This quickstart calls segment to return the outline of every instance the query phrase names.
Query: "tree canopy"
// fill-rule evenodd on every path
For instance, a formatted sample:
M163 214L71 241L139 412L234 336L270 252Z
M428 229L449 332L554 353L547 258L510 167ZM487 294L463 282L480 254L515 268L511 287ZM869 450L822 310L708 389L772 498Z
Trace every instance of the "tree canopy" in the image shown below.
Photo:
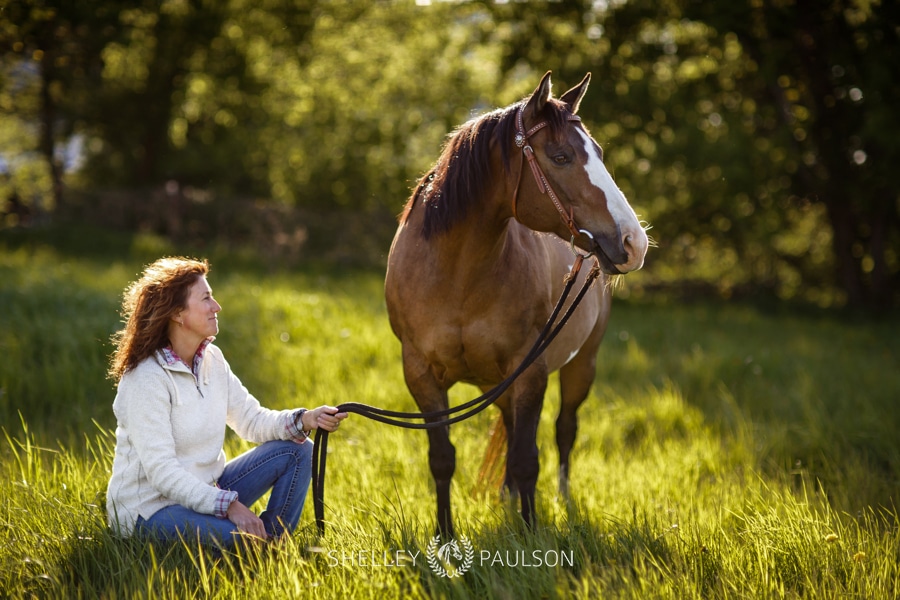
M653 285L698 287L725 297L759 291L827 306L848 305L886 308L900 305L900 188L890 176L900 147L897 142L900 63L890 59L900 47L900 8L895 3L859 0L663 0L520 2L381 2L373 0L185 0L60 3L43 0L0 0L0 201L45 210L65 205L68 190L193 188L207 199L246 198L323 211L398 211L417 177L433 162L447 133L474 114L518 100L550 69L558 90L594 74L580 114L601 145L616 179L660 246L647 257Z

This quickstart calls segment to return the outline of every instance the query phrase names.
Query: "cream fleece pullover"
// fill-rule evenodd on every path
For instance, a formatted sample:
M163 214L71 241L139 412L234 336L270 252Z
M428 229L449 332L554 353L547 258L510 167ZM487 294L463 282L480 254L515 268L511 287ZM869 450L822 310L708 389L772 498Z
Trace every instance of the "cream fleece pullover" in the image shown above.
M161 509L176 503L204 514L215 514L216 501L221 491L215 484L223 471L226 459L223 447L226 424L245 440L258 443L276 439L290 439L295 410L276 411L263 408L234 375L220 349L210 343L203 354L199 381L182 362L169 365L160 351L140 363L121 377L113 407L117 420L115 455L107 495L108 520L113 531L125 536L132 534L138 515L146 519Z

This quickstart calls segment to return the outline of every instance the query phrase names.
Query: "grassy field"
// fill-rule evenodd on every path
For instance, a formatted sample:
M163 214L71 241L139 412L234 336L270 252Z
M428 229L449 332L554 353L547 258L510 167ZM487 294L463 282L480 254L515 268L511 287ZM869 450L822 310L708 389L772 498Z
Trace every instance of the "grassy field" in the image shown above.
M895 502L900 486L900 318L873 319L781 309L766 312L743 306L616 303L593 393L582 409L568 503L557 497L553 422L559 397L554 383L548 393L539 436L542 469L538 489L538 528L524 532L514 510L493 491L479 488L477 473L494 410L452 429L459 463L453 489L458 534L473 556L461 577L439 577L427 562L434 524L434 502L424 433L398 430L353 416L329 442L326 536L316 537L310 502L294 538L218 558L194 546L158 547L112 537L105 526L105 490L111 464L114 386L104 378L109 336L119 327L118 296L144 263L173 250L151 236L125 241L97 234L88 253L80 236L50 241L0 235L0 485L0 598L255 598L311 596L325 598L752 598L811 597L892 598L900 594L900 536ZM415 409L402 380L399 345L390 332L381 294L382 274L312 268L290 272L268 271L241 257L218 258L213 248L211 282L223 309L218 343L245 384L268 406L279 408L356 401L397 409ZM477 395L473 387L453 390L456 403ZM229 437L229 455L247 448L241 441Z

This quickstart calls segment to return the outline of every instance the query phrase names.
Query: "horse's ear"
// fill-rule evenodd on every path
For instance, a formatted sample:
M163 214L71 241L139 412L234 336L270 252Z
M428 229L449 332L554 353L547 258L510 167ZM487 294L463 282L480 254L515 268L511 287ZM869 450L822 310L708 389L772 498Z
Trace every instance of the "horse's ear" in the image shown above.
M567 105L571 113L576 114L579 108L580 103L587 90L590 80L591 74L588 72L580 83L562 95L560 99Z
M526 110L530 111L532 115L536 115L540 113L550 98L551 96L551 72L547 71L537 88L533 92L526 106Z

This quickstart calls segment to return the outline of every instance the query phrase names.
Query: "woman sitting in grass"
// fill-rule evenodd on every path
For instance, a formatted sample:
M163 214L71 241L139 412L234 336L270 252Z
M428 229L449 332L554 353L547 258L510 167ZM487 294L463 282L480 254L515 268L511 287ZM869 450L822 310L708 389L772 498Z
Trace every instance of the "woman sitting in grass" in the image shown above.
M164 540L199 538L201 542L231 548L240 534L273 539L296 528L309 487L312 464L312 442L307 439L310 431L320 427L332 433L347 415L332 407L276 411L263 408L233 373L221 350L212 343L217 332L220 308L207 281L208 262L182 258L162 258L147 267L141 277L126 289L122 310L127 326L115 335L116 348L108 375L119 384L113 407L117 420L115 455L107 495L108 520L112 530L127 537L134 533ZM226 424L245 440L262 444L227 462L223 448ZM258 516L248 508L267 491L272 490L265 512Z

